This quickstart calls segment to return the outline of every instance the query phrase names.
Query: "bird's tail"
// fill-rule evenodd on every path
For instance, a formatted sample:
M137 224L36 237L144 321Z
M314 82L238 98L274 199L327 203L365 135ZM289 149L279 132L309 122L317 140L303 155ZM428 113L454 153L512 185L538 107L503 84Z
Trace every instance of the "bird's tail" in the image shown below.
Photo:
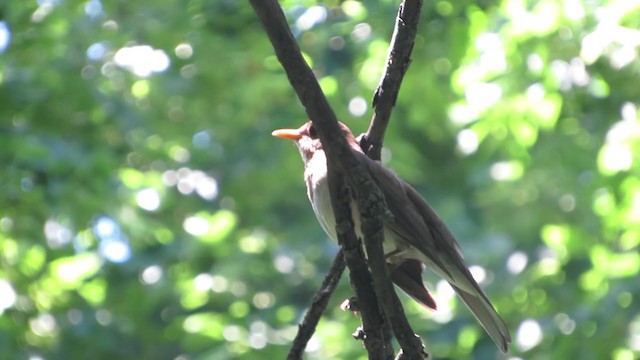
M482 291L478 289L475 293L472 293L462 289L452 284L452 286L458 295L470 310L486 331L503 353L506 353L508 349L507 344L511 342L511 338L508 330L504 322L493 307Z

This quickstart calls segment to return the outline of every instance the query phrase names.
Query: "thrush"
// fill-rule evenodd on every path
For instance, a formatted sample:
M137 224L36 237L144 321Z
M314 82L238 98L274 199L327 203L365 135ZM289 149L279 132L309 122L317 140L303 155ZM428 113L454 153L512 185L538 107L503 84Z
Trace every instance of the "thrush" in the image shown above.
M422 281L423 264L447 281L477 319L502 352L506 353L511 339L507 327L471 274L464 262L461 247L442 220L417 191L391 171L365 155L347 125L339 124L350 147L357 159L368 171L383 193L388 209L392 215L384 219L384 239L383 246L392 281L415 300L427 307L436 310L436 303ZM330 238L337 241L335 217L331 205L328 181L326 156L313 124L309 121L297 129L282 129L273 131L272 135L294 141L305 164L304 177L307 188L307 194L320 225ZM362 238L360 227L360 216L354 198L351 205L354 228L358 237Z

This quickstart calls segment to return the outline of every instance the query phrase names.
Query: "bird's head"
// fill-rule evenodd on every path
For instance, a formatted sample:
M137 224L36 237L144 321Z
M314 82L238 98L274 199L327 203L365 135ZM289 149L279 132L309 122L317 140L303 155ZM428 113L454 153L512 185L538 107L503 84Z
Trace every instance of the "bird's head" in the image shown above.
M309 161L317 151L323 151L322 145L312 121L308 121L297 129L280 129L272 131L272 135L278 137L293 140L298 148L305 163ZM356 140L348 127L344 123L339 122L340 127L344 134L350 146L354 147L359 150L359 147Z

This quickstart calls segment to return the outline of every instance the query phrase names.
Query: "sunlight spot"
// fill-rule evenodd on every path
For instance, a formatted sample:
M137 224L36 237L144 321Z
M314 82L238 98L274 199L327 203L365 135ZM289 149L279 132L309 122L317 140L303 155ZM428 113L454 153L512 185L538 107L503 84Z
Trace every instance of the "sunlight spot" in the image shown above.
M183 163L189 161L191 155L188 149L184 148L180 146L174 145L169 150L169 154L171 158L178 162Z
M3 53L8 47L11 41L11 32L6 22L4 21L0 21L0 53Z
M4 279L0 279L0 316L7 309L12 307L16 303L17 295L10 282Z
M274 265L277 271L281 273L289 273L293 270L295 265L294 261L291 257L284 255L277 255L275 259L274 260Z
M502 93L502 89L499 84L479 82L469 85L465 90L465 97L469 104L480 111L484 111L486 110L495 104L501 99Z
M201 197L206 200L213 200L217 197L218 193L218 185L215 179L206 175L200 171L201 176L197 178L195 183L196 193Z
M355 25L353 30L351 34L352 39L356 42L362 42L368 39L372 33L372 29L370 25L366 23L360 23L356 25Z
M181 168L176 171L172 170L165 171L162 176L163 183L168 186L172 186L177 185L178 191L184 195L189 195L195 191L202 199L211 201L217 198L219 193L218 183L217 183L216 179L199 170L194 170L187 168Z
M115 236L116 232L117 232L118 226L114 221L106 217L104 217L99 219L95 225L95 229L99 236Z
M322 6L313 6L309 8L297 19L296 24L299 29L303 31L309 30L316 25L321 23L325 21L327 17L327 9Z
M570 61L569 66L569 74L573 83L578 86L585 86L589 84L590 78L586 68L585 64L580 58L575 58Z
M108 260L115 263L121 263L125 262L130 259L131 253L130 248L125 242L117 240L110 240L101 242L101 252L104 257Z
M154 73L163 72L169 67L170 63L169 57L167 55L163 50L158 49L154 49L150 46L146 45L135 45L137 46L125 47L118 50L114 56L114 60L117 65L128 70L139 77L147 77Z
M516 275L522 272L526 267L528 262L528 258L527 254L521 251L516 251L510 255L507 261L507 270L512 274Z
M458 150L462 152L463 154L468 155L475 153L478 149L479 143L478 137L475 131L471 129L463 129L458 133L457 138L457 146Z
M53 336L57 329L57 324L55 319L52 315L47 313L43 313L34 318L29 320L29 324L31 331L35 334L39 336Z
M252 233L242 237L238 240L238 245L241 250L246 253L258 253L263 252L267 245L266 238L266 233L259 231L254 231Z
M213 275L213 282L211 286L211 290L215 292L220 293L226 291L228 288L228 280L223 276L219 275L215 275L214 277Z
M576 206L576 200L574 196L570 194L565 194L560 197L558 202L560 209L564 211L565 212L570 212L574 210Z
M230 287L230 289L231 293L238 297L241 297L245 295L247 291L247 287L245 283L240 281L235 281L237 282L232 283Z
M570 89L572 85L570 76L569 75L569 64L562 60L553 60L550 67L551 73L553 77L559 84L561 90L566 90Z
M137 193L136 198L137 204L143 209L149 211L153 211L157 210L160 206L161 200L160 202L160 197L158 193L155 189L148 188L142 190Z
M148 95L150 91L150 83L146 80L141 80L134 82L131 87L131 93L135 98L139 99L143 99L148 96Z
M179 192L185 195L190 194L194 191L195 184L191 175L192 173L191 169L187 168L180 168L177 172L178 183L177 184L177 188Z
M88 47L86 54L88 59L94 61L99 61L103 60L106 55L108 50L107 46L103 43L101 42L97 42L99 43L95 43Z
M599 158L599 164L601 169L606 173L614 173L630 169L633 163L633 154L630 148L621 144L605 144L601 150Z
M204 149L210 146L211 144L211 137L208 131L204 130L197 133L193 135L192 140L193 145L197 147L197 148Z
M234 342L239 340L240 338L244 336L243 333L242 328L236 325L228 325L224 327L223 334L224 339L230 342Z
M637 120L637 109L636 105L630 102L625 102L622 106L621 111L621 115L623 120L633 122ZM635 130L638 132L638 129Z
M142 283L149 285L157 283L162 278L163 274L163 270L160 266L156 265L152 265L144 269L141 275L141 279Z
M103 10L102 3L98 0L89 0L89 1L85 3L85 8L84 6L85 14L89 16L93 18L103 14Z
M477 265L469 266L469 270L476 281L477 283L481 284L485 281L487 277L487 273L485 269L482 267Z
M70 309L67 313L67 318L71 324L78 326L83 320L84 314L83 316L83 312L77 309L73 308L74 309Z
M305 347L305 352L310 353L319 352L322 348L322 343L320 339L317 338L319 337L313 336L309 341L306 348Z
M10 232L13 227L13 222L12 218L5 216L1 218L0 219L0 230L4 231L5 232Z
M443 280L441 280L436 284L436 288L433 294L435 300L438 308L432 315L434 320L439 323L447 323L452 319L454 314L451 306L451 302L455 296L455 292L449 283Z
M188 64L181 67L180 72L181 76L186 79L192 78L193 77L198 73L198 69L196 65L194 64Z
M108 217L101 217L93 224L93 229L100 242L99 249L101 255L109 261L116 263L122 263L128 261L131 256L131 251L126 236L122 233L119 225L112 219Z
M637 55L636 48L632 46L622 46L617 49L611 51L610 58L611 65L615 69L620 69L631 63L636 59Z
M174 170L168 170L162 173L162 180L165 185L168 186L174 186L178 183L178 179L177 172Z
M214 284L214 277L207 273L202 273L197 275L194 279L194 286L197 290L202 291L206 291L211 290Z
M39 5L39 6L33 13L31 17L31 21L35 23L38 23L45 19L44 18L50 14L56 4L56 1L50 0L46 1L38 1Z
M541 102L544 98L545 94L545 90L544 86L540 83L534 83L527 88L526 93L527 99L532 102L537 103Z
M250 325L249 344L252 348L256 349L260 349L264 348L267 344L267 334L268 328L266 324L261 321L256 321Z
M183 227L185 231L194 236L201 236L205 234L209 231L209 222L205 218L198 216L190 216L185 219L183 223Z
M175 51L176 56L182 59L186 59L190 58L193 54L193 50L192 46L188 43L182 43L178 45L177 45L174 51Z
M346 44L344 38L341 36L333 36L329 41L329 46L332 50L337 51L342 50L345 46Z
M527 58L527 66L529 70L530 71L535 74L537 74L541 72L544 68L544 62L541 57L537 54L530 54Z
M109 31L117 31L119 27L118 23L116 21L112 20L107 20L102 24L102 28Z
M104 309L100 309L96 311L95 316L96 320L100 325L105 326L106 326L112 323L113 317L112 313L108 310Z
M349 101L349 106L348 104L349 111L352 115L357 117L361 116L365 114L367 110L367 104L366 100L362 97L358 96L353 98Z
M477 36L475 46L481 52L480 59L480 65L485 72L488 71L503 72L507 70L507 65L505 53L503 47L502 40L498 34L494 33L484 33Z
M629 334L628 341L629 348L635 351L640 351L640 315L637 315L633 321L629 324L628 329Z
M253 300L253 304L259 309L263 309L271 307L275 304L275 297L273 293L269 292L259 292L254 295Z
M570 335L575 330L576 326L576 322L570 318L567 314L563 313L560 313L555 316L554 317L554 321L558 327L561 332L566 335Z
M532 319L525 319L520 325L517 331L516 338L516 344L521 351L527 351L538 345L542 340L543 336L541 327L537 321Z
M71 230L57 221L52 219L49 219L45 221L44 232L47 240L47 244L53 249L59 248L69 243L72 239L73 235Z
M523 174L524 169L520 163L512 161L501 161L493 164L490 169L490 174L493 179L497 181L503 181L514 180L520 178Z
M448 115L452 123L459 126L463 126L469 124L477 119L479 114L478 110L469 104L454 104L449 108Z

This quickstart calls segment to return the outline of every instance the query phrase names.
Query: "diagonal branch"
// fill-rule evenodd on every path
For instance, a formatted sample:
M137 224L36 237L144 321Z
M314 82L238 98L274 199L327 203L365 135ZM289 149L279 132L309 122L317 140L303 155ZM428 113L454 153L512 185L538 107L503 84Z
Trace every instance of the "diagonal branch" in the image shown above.
M392 109L395 105L401 83L410 63L422 6L422 0L404 0L400 6L396 19L396 23L389 48L387 60L383 75L373 97L374 114L367 132L360 142L362 148L369 157L375 160L380 160L380 156L383 139L390 117Z
M337 255L328 273L319 289L314 296L311 305L299 327L298 331L286 360L295 360L302 359L302 354L308 342L313 334L321 316L325 309L330 297L338 283L341 277L345 267L345 263L342 250L340 250Z

